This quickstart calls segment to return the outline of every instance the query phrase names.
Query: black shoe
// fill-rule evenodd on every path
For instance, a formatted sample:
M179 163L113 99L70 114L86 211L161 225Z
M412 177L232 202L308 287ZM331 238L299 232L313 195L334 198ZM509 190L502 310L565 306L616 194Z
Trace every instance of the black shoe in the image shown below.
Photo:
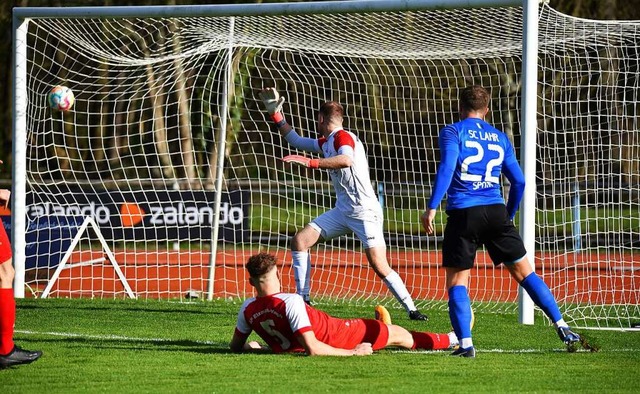
M312 306L312 304L310 300L309 296L303 296L304 301L307 305Z
M579 334L575 333L576 332L571 331L569 327L558 327L557 330L558 335L563 342L567 345L580 341L580 337Z
M31 351L22 349L14 344L13 350L9 354L4 356L0 356L0 369L6 368L11 366L30 363L36 360L41 357L42 353L41 351Z
M409 316L410 320L424 321L428 321L429 320L428 316L423 314L417 310L414 310L409 312Z
M567 352L576 352L578 344L582 342L580 335L574 332L568 327L558 327L557 330L558 335L567 347Z
M459 348L450 354L452 355L450 356L464 357L471 358L475 358L476 352L475 353L475 349L472 345L472 347L466 348L467 349Z

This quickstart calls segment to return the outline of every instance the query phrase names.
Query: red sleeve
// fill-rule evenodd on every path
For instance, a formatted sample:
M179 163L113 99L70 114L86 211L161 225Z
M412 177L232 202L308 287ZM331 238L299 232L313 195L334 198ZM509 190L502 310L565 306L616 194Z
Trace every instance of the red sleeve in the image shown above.
M355 149L355 142L351 135L347 132L343 130L339 130L336 134L334 140L334 147L336 152L338 151L340 147L345 146L349 146L353 149Z
M246 339L250 336L250 333L245 333L241 332L236 326L235 331L235 332L238 336L243 338Z
M322 147L327 140L325 137L322 137L318 139L318 145L321 150L322 148Z

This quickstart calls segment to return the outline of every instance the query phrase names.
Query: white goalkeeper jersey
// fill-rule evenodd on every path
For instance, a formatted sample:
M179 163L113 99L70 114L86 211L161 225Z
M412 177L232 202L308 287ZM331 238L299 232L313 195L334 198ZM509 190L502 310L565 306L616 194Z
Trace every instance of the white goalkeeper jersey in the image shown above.
M318 151L326 158L334 157L341 154L349 155L353 159L352 167L332 170L328 170L337 196L336 208L346 215L351 217L364 219L373 210L382 217L382 209L371 183L368 160L362 143L355 134L340 128L332 131L327 138L323 137L317 140Z

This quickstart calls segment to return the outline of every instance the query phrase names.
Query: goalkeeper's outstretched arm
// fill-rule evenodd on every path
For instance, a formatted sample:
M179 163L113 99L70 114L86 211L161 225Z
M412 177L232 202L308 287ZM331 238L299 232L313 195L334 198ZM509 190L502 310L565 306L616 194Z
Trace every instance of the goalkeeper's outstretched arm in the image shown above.
M276 125L280 133L289 144L295 148L310 152L320 153L320 148L316 139L303 137L297 134L290 124L286 120L282 112L283 105L285 101L285 97L280 97L279 93L273 88L265 88L260 93L260 97L269 115Z

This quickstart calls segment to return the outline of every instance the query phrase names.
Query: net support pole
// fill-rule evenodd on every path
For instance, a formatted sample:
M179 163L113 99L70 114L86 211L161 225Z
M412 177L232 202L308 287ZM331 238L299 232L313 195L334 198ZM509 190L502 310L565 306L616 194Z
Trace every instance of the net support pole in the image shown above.
M135 299L136 297L131 288L125 276L116 260L114 255L101 232L100 229L91 216L87 216L84 220L77 232L54 273L44 290L41 294L39 298L47 298L58 278L64 268L69 268L72 266L68 262L80 240L87 230L89 224L100 242L105 254L103 258L92 260L78 264L81 266L86 265L90 265L97 262L104 263L105 260L109 260L117 276L120 280L123 286L125 291L130 298Z
M524 242L532 268L535 272L535 221L536 195L536 155L537 111L538 22L538 0L523 0L523 86L521 100L522 115L521 162L525 178L525 189L520 210L520 233ZM519 285L518 292L518 300L519 320L520 324L534 324L534 303L525 290Z
M573 193L571 208L573 215L573 248L575 253L580 252L582 248L581 241L581 225L580 204L581 206L580 197L580 187L578 182L574 182L573 186L572 195Z
M235 18L231 16L230 21L229 42L226 72L226 81L223 85L222 103L220 117L220 129L218 134L216 174L215 189L215 199L213 224L211 240L211 252L209 262L209 269L207 295L209 302L213 299L218 240L220 221L220 212L222 193L224 170L224 162L226 146L226 133L228 118L229 94L229 87L233 82L232 77L234 29Z
M11 228L12 250L13 256L12 260L15 271L13 287L15 298L24 298L25 292L26 229L26 180L27 112L27 40L28 20L13 16L13 28L14 38L13 42L14 62L13 99L13 136L12 159L12 224Z

